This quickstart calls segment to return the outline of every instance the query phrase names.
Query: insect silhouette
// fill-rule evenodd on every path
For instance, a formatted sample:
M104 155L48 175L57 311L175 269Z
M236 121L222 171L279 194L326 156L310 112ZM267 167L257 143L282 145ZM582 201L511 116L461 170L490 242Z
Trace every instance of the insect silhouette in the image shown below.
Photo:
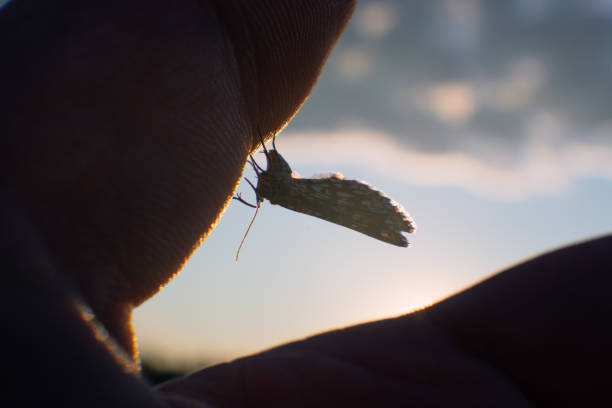
M273 150L268 150L260 133L260 139L267 162L267 168L263 169L251 155L248 162L253 168L258 178L256 187L250 180L244 178L255 191L257 201L255 205L243 200L240 193L232 198L256 209L255 213L242 240L236 256L237 260L244 241L253 223L262 202L266 199L272 204L280 206L343 226L396 246L406 247L410 244L401 232L413 233L416 229L416 224L402 206L391 199L382 192L359 180L346 180L341 174L336 173L324 178L301 178L293 173L288 163L278 152L275 145L276 134L272 142Z

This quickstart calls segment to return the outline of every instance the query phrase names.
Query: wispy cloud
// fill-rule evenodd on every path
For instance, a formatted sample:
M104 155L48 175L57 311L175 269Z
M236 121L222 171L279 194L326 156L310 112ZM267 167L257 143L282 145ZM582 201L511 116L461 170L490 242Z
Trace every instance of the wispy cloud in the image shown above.
M570 0L559 2L548 0L519 0L511 2L487 2L475 0L434 0L426 2L360 1L355 18L330 57L329 63L312 95L292 124L296 130L309 130L315 122L319 128L334 129L357 120L384 132L403 146L411 145L414 149L442 153L453 149L490 162L492 155L479 155L485 148L505 159L516 157L528 144L525 128L544 111L562 120L564 149L580 143L584 136L610 123L610 107L612 103L612 32L610 0Z
M420 185L457 187L487 198L502 200L522 200L536 195L561 193L566 190L576 181L582 178L594 176L612 178L612 143L606 143L606 138L583 140L575 138L560 141L555 132L529 135L520 155L512 163L496 164L484 157L465 152L430 153L414 150L398 143L397 138L384 132L363 128L346 129L330 132L288 132L283 135L279 148L289 161L297 166L314 164L322 166L321 170L341 170L342 165L357 164L400 181Z

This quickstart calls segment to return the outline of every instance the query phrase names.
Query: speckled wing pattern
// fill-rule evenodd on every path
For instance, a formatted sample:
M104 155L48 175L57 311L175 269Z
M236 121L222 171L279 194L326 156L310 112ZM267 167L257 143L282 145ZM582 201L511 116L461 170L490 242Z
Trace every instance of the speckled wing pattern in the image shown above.
M415 224L408 213L397 203L392 200L382 192L361 181L355 180L346 180L339 173L325 178L292 178L289 182L289 188L280 200L277 194L274 204L344 226L385 242L398 246L407 247L408 242L401 232L412 233L415 229Z
M397 203L380 191L361 181L344 179L342 175L337 173L323 178L300 178L294 175L289 165L276 149L275 144L273 150L267 150L262 139L262 144L267 160L267 170L262 168L251 158L250 162L258 176L257 187L250 183L257 195L257 207L247 203L238 196L234 198L257 208L267 198L271 203L341 225L388 243L406 248L409 244L402 232L413 233L416 229L416 225L408 213Z

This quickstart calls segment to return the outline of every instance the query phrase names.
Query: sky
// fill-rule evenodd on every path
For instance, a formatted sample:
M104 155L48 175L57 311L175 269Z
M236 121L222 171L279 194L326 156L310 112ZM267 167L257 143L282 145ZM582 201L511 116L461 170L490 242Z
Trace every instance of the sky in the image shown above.
M233 258L253 214L253 209L234 201L228 207L216 228L172 282L135 311L135 328L143 358L192 367L224 361L333 328L406 313L456 293L512 265L553 248L609 233L612 229L612 115L612 0L522 0L491 2L472 0L446 0L404 2L399 1L360 1L353 21L333 52L315 90L296 117L276 138L278 151L302 177L339 171L348 179L364 180L387 194L411 213L419 229L408 237L411 247L401 249L323 220L264 203L245 242L238 262ZM238 189L246 200L255 201L251 189L244 181ZM262 165L266 162L263 154L255 155ZM247 168L245 174L254 181L255 175Z

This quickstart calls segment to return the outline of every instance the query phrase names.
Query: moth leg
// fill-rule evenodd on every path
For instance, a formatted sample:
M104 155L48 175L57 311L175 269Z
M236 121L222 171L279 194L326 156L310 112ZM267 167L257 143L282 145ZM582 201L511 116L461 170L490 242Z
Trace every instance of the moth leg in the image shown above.
M272 145L274 150L278 150L277 149L275 145L276 134L274 134L272 141Z
M259 202L259 196L257 192L257 188L254 185L249 179L245 177L245 179L247 182L253 189L255 193L258 200Z
M268 151L265 145L265 141L264 141L263 137L259 124L257 125L257 129L260 141L266 157L268 156Z
M242 198L240 194L237 195L231 198L235 200L236 200L248 206L253 208L257 208L257 206L252 204L248 202L243 199Z

